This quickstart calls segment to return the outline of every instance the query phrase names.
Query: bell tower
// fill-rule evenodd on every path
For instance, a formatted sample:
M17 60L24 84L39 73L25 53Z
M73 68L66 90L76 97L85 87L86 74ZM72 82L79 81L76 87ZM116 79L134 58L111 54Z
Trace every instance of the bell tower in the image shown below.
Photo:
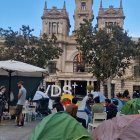
M84 22L83 21L83 19L85 19L89 20L93 18L93 9L92 11L93 0L75 0L75 4L76 6L74 14L74 18L75 22L74 30L76 30L80 27L80 23Z
M123 7L122 0L120 0L120 6L118 8L114 7L111 5L110 4L109 8L103 8L102 0L100 2L100 6L97 18L98 28L103 29L109 26L110 25L116 25L121 27L122 28L123 28L125 16L124 17Z
M70 25L69 17L66 9L66 4L64 0L64 3L63 8L59 9L58 8L54 6L50 9L47 8L47 2L45 2L43 16L41 17L42 19L42 34L45 33L48 35L56 34L54 35L58 36L62 35L63 36L67 36L69 35Z

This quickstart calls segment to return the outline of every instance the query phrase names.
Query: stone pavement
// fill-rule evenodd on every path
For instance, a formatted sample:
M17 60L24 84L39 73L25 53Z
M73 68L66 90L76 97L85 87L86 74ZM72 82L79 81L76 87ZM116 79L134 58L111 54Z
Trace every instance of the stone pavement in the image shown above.
M28 140L28 138L32 131L39 122L40 121L34 121L26 123L25 122L25 126L21 127L19 127L15 126L15 125L14 121L3 121L0 125L0 140Z

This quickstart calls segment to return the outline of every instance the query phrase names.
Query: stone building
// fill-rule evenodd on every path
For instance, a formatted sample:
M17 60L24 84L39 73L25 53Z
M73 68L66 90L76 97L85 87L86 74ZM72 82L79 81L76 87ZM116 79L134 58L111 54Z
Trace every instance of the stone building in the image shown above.
M96 77L93 77L93 75L87 72L87 70L86 65L82 59L81 55L77 49L78 45L75 40L74 34L70 35L69 36L70 27L70 23L68 14L66 8L66 6L65 1L62 9L57 9L56 7L52 7L52 9L48 9L47 7L47 3L45 2L44 10L42 18L42 33L46 33L50 36L53 32L57 37L58 41L58 46L63 49L63 53L60 57L59 59L53 60L48 63L49 76L46 77L44 81L44 86L46 87L53 84L58 85L62 87L65 85L71 85L73 89L72 89L74 94L83 95L87 95L86 86L90 84L94 86L95 90L97 86ZM114 8L113 6L109 6L109 8L103 8L102 0L101 0L100 5L100 6L97 18L97 23L99 28L103 28L109 25L115 24L120 26L123 27L125 17L124 14L123 9L122 0L120 0L120 4L119 8ZM137 75L134 74L134 69L136 65L136 63L134 63L122 78L115 78L112 82L112 93L122 92L126 89L128 89L132 94L133 90L139 90L140 92L140 82L139 78L135 78L134 75L140 78L140 72L137 73ZM78 29L80 25L83 21L83 19L91 19L93 16L93 9L92 11L93 0L75 0L74 23L74 30ZM101 85L101 90L103 90L103 88ZM72 85L76 85L77 86L72 86ZM136 70L139 71L139 69Z
M46 77L45 82L45 86L52 84L60 85L62 87L65 85L76 85L76 87L73 86L73 93L79 94L86 95L87 91L86 90L86 85L92 84L90 85L96 84L96 80L92 75L87 72L86 71L85 65L82 60L81 62L80 59L80 55L77 49L77 46L74 35L69 35L70 23L67 11L66 10L66 6L65 1L62 9L58 9L55 7L51 8L53 9L49 9L48 10L46 2L45 5L42 20L43 28L42 33L46 33L50 36L54 32L57 37L59 47L63 49L63 53L60 57L59 59L55 60L49 62L48 66L49 72L49 76ZM94 0L75 0L76 6L75 13L74 11L75 27L74 25L75 30L79 28L80 24L83 20L84 18L91 19L93 15L92 7L93 1Z
M97 23L99 28L102 29L108 26L109 25L118 25L123 28L124 20L125 18L123 10L122 1L122 0L120 2L120 7L118 8L114 8L111 4L111 6L108 7L110 8L103 8L102 1L103 0L101 0L100 5L100 6L97 18Z
M75 40L74 34L69 35L71 27L65 1L61 10L54 6L50 10L47 6L47 4L45 1L44 9L42 17L42 34L46 33L51 36L54 33L57 37L57 42L59 47L63 49L63 54L59 57L61 58L49 61L48 66L49 75L44 79L44 86L46 87L53 84L61 86L68 85L72 86L72 90L74 94L83 95L87 95L86 85L93 85L96 91L97 85L96 78L91 74L87 72L87 67L82 58L81 54L78 50L78 45ZM121 77L122 78L116 77L112 80L112 93L123 92L127 88L131 94L135 90L140 92L140 59L132 61L132 65L126 70L126 74ZM102 29L107 27L109 25L118 25L123 27L125 16L124 14L122 0L120 0L120 4L118 8L111 6L107 8L103 8L103 2L104 1L100 0L100 5L98 13L97 20L98 27ZM93 16L93 0L75 0L74 19L74 29L76 30L80 27L80 23L82 23L84 18L91 19ZM4 39L0 38L0 47L4 47ZM131 38L136 42L139 38ZM100 88L102 92L103 90L102 84Z

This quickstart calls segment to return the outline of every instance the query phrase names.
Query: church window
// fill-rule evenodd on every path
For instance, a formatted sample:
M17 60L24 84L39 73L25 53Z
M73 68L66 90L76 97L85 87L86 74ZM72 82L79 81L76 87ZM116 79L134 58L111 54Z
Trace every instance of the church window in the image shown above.
M105 26L107 33L110 33L112 30L112 25L113 27L115 23L113 22L105 22Z
M57 33L59 33L59 21L57 24Z
M140 66L138 65L139 66L134 66L134 77L136 78L140 78Z
M52 33L56 34L57 32L57 24L58 23L54 22L52 24Z
M85 64L83 60L82 54L80 53L79 53L74 57L73 64L73 72L85 72Z
M48 69L49 73L56 73L56 62L49 62L48 65Z
M49 21L49 35L51 32L51 23Z
M81 10L84 11L86 10L86 2L81 2Z
M108 22L108 26L113 26L113 22Z
M105 22L105 27L108 27L108 22Z

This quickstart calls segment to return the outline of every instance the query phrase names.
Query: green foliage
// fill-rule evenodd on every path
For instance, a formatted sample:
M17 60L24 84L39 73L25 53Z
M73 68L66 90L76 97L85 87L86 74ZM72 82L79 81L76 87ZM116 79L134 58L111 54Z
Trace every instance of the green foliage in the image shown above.
M48 60L54 59L59 57L62 53L62 49L58 47L56 42L57 40L57 38L53 35L49 38L45 33L41 38L37 38L37 37L32 35L33 29L29 29L31 28L28 26L23 25L20 29L20 31L14 31L10 28L7 30L0 28L0 36L5 39L4 46L5 44L5 47L1 47L0 50L0 60L3 60L12 59L24 62L35 65L41 67L45 67L47 64Z
M89 71L93 73L97 78L98 81L103 81L109 79L107 78L112 78L116 76L117 75L122 76L124 73L126 68L130 67L132 57L135 56L134 47L134 43L125 31L121 28L117 26L107 27L111 31L109 32L105 29L102 30L92 26L92 22L90 21L85 20L85 22L81 25L79 30L75 31L76 35L76 40L79 45L85 60L88 65L89 65L90 69Z
M124 96L127 97L128 97L129 93L128 89L126 89L123 93Z
M91 93L92 90L94 90L94 87L91 85L87 85L86 89Z

